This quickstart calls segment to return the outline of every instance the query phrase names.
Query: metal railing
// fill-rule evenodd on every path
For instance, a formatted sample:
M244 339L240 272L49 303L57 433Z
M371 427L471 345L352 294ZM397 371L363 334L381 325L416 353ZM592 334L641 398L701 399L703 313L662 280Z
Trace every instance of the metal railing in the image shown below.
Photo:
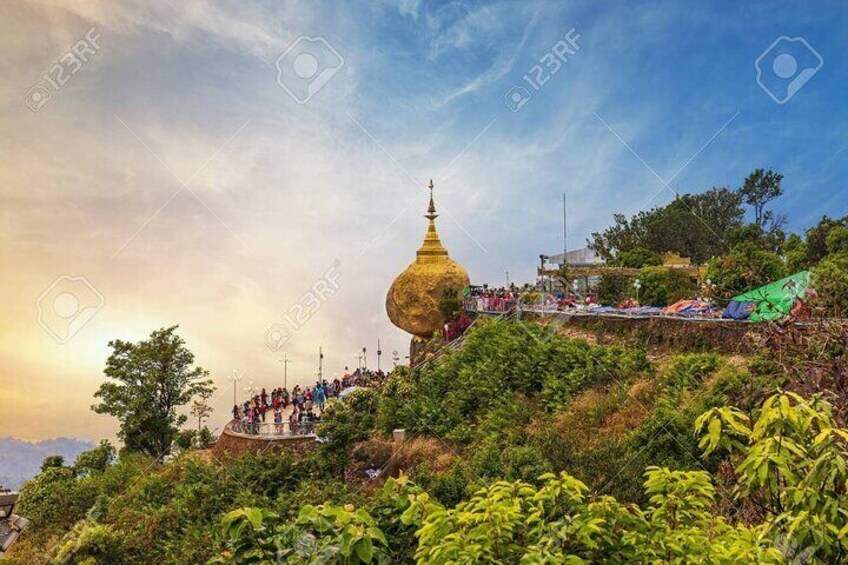
M540 314L544 316L571 317L613 318L628 319L669 319L694 322L735 323L751 323L750 320L736 320L713 315L653 312L654 313L642 313L636 310L632 311L622 310L572 308L558 304L555 300L540 300L531 304L525 304L520 299L472 298L464 299L463 306L466 312L488 315L498 314L498 318L514 315L520 317L522 313Z
M234 433L249 436L254 436L264 438L294 437L305 436L314 436L318 422L304 422L293 425L288 422L279 423L269 422L256 422L252 423L234 420L231 420L227 425L227 429Z

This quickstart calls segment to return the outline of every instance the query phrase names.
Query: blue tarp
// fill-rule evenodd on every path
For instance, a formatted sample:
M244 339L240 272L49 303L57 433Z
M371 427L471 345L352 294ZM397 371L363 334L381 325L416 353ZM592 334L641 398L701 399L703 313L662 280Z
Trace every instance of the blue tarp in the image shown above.
M757 302L749 301L742 301L732 300L728 305L724 312L722 317L737 320L746 320L757 308Z

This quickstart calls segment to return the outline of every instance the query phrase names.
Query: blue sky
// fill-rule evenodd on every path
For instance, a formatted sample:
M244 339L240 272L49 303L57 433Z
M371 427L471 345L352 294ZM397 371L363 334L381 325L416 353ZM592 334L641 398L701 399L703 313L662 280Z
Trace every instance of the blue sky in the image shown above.
M64 434L95 438L112 430L113 422L88 410L111 338L139 339L157 327L175 323L223 391L230 390L225 377L235 367L260 384L274 386L278 352L267 349L262 335L340 259L341 287L286 343L295 379L311 380L317 344L323 344L331 371L356 363L353 354L364 345L404 352L409 338L389 324L382 305L391 279L411 261L425 231L426 182L434 178L442 241L477 283L532 279L538 255L561 250L561 192L568 192L570 247L580 246L588 235L607 226L614 214L668 203L673 193L737 185L756 166L784 173L785 196L774 205L796 230L824 215L846 215L846 65L848 8L845 3L737 2L270 2L65 2L13 0L0 6L3 81L0 85L0 283L3 311L0 351L0 390L17 408L23 424L7 432L27 438ZM58 345L35 320L40 295L60 276L84 275L104 298L105 306L66 343ZM780 36L801 37L823 58L823 66L784 104L778 104L758 85L754 61ZM277 60L303 36L322 39L345 60L342 66L305 104L299 104L278 84ZM101 39L98 51L36 113L28 109L24 95L93 27ZM569 34L580 47L517 112L507 107L505 95ZM59 384L68 398L34 429L25 414L44 409ZM226 414L227 397L220 397L219 413Z

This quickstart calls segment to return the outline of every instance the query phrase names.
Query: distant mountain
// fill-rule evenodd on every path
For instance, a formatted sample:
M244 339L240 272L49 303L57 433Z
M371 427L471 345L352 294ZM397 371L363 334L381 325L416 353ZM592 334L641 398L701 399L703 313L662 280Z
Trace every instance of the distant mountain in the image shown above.
M36 442L30 442L10 437L0 438L0 486L13 489L19 488L22 483L38 474L43 459L52 455L60 455L64 457L67 465L72 463L79 453L96 447L93 443L70 438L61 438L49 439Z

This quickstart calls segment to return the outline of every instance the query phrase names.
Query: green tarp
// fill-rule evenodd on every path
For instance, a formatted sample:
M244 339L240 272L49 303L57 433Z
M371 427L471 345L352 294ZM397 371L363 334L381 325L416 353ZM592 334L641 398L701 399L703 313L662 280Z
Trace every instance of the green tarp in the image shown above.
M773 320L783 318L789 315L797 299L804 300L807 289L812 285L810 271L801 271L790 276L756 289L734 297L733 301L744 302L753 302L757 304L756 310L751 314L749 319L755 322Z

